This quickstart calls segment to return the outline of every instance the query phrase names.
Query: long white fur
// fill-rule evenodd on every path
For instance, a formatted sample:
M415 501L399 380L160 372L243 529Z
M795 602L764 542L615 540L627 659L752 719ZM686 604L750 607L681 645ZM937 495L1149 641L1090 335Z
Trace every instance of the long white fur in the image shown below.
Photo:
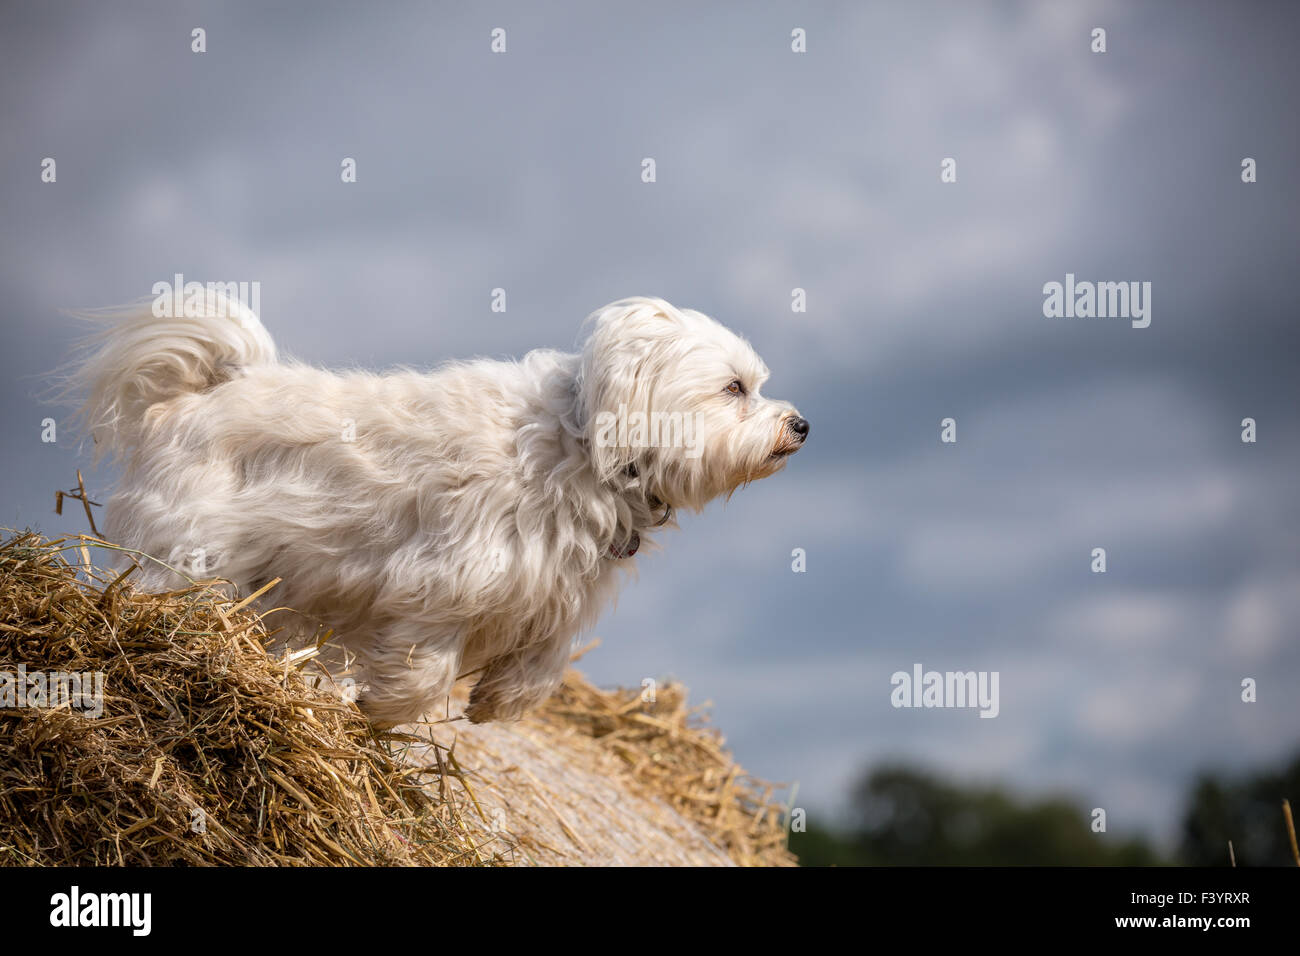
M364 710L380 725L413 721L444 699L459 675L478 674L466 713L472 721L516 718L554 692L578 632L591 625L616 590L616 575L634 563L616 555L637 534L643 542L671 507L698 510L708 501L779 469L804 436L791 433L794 407L759 395L768 369L746 342L710 318L654 298L626 298L594 313L580 354L538 349L518 361L458 361L429 372L329 371L277 358L276 347L256 316L240 304L216 298L193 317L155 317L147 305L100 313L104 327L72 368L69 385L83 399L80 413L99 447L124 462L124 475L106 510L106 536L176 567L226 578L245 594L280 576L264 606L289 607L329 627L359 666ZM597 415L632 410L696 413L700 425L698 458L681 447L617 447L596 441ZM176 573L145 561L137 585L151 591L179 586Z

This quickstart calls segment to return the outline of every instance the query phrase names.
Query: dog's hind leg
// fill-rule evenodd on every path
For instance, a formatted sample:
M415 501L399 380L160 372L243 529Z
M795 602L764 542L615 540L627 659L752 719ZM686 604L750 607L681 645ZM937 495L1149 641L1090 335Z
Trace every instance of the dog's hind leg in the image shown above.
M481 723L496 720L518 720L526 712L546 700L558 688L571 655L572 639L568 636L553 636L542 641L530 644L511 653L490 660L472 691L465 714L472 723Z

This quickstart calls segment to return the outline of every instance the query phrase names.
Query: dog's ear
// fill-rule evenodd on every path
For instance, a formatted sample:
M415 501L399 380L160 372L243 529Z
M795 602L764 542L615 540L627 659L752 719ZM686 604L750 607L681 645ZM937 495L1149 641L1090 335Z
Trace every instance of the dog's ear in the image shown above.
M625 440L629 417L635 413L650 414L656 382L663 380L673 341L680 340L680 321L676 309L662 299L634 298L617 301L591 315L586 322L591 330L582 351L577 384L577 397L580 422L598 478L605 481L637 464L645 450L629 446Z

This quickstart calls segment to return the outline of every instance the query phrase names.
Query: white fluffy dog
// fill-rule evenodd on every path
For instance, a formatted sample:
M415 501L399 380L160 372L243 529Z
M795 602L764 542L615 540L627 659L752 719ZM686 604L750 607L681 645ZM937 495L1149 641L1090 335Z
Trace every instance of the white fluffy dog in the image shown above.
M749 344L707 316L649 297L615 302L589 317L590 334L579 354L537 349L518 362L481 360L448 364L432 372L333 372L282 359L256 315L236 301L209 295L182 316L156 316L148 305L101 314L110 321L73 366L70 385L81 394L83 418L99 446L124 461L124 476L107 509L106 536L170 565L144 561L139 586L157 591L183 583L175 572L228 579L246 595L279 576L263 606L286 606L330 627L358 666L364 710L380 726L415 720L444 698L459 677L478 673L466 713L471 722L517 718L556 689L578 633L593 623L647 532L670 522L674 508L692 509L779 469L802 444L810 427L790 404L761 397L768 370Z

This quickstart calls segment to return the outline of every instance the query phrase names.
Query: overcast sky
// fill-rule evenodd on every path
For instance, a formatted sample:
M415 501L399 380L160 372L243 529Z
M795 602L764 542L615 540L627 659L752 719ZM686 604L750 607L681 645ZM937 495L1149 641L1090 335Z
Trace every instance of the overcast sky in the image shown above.
M129 301L170 277L261 282L262 319L284 352L323 365L376 367L574 345L582 317L612 299L646 293L710 313L750 339L774 371L765 393L794 401L814 425L809 443L783 473L683 521L595 630L603 643L582 664L602 684L674 675L707 701L745 767L770 779L799 782L799 805L833 813L862 766L901 758L960 778L1071 792L1108 811L1111 830L1171 835L1191 773L1274 764L1300 742L1300 572L1297 397L1297 8L1283 3L623 4L27 3L0 8L1 341L0 525L82 531L52 514L53 492L90 463L64 430L57 447L40 443L43 372L63 361L76 330L59 310ZM929 669L999 671L1001 714L892 708L890 675L918 663ZM1043 285L1081 280L1151 282L1151 323L1043 316ZM957 444L939 442L944 417L957 420ZM1094 547L1107 548L1107 573L1089 570ZM1245 677L1258 679L1258 703L1240 701ZM357 160L357 183L340 182L343 157ZM1242 418L1258 421L1258 442L1241 442ZM1242 158L1257 160L1258 183L1242 183ZM191 53L192 28L206 29L207 53ZM507 289L507 313L489 310L495 287ZM939 181L943 158L956 159L957 182ZM793 288L807 290L807 313L791 312ZM506 29L506 53L489 51L494 27ZM41 182L43 158L57 160L57 182ZM1107 30L1105 54L1090 51L1095 26ZM103 495L113 474L97 469L89 483ZM807 53L791 52L793 29L806 30ZM656 160L657 182L641 182L643 158ZM807 572L791 571L793 548L806 549Z

